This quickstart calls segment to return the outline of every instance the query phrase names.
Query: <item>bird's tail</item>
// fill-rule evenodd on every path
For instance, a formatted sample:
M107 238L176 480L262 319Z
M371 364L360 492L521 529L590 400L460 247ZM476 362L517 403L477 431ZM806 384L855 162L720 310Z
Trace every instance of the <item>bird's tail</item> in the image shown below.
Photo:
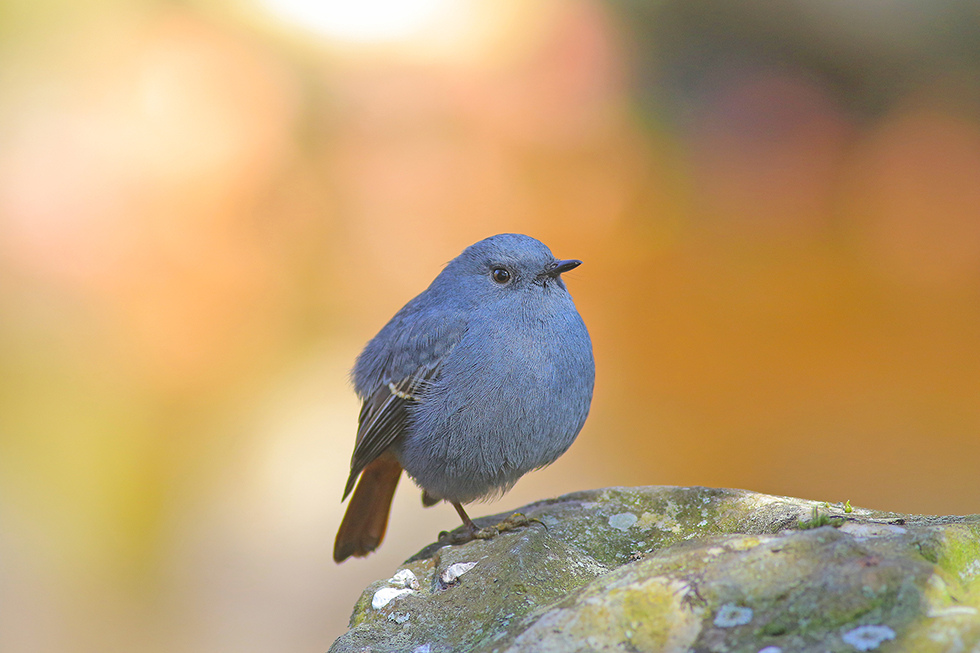
M392 454L386 452L367 465L362 472L353 495L350 500L336 537L333 556L338 564L352 555L356 557L364 557L378 547L383 539L386 529L391 502L403 468Z

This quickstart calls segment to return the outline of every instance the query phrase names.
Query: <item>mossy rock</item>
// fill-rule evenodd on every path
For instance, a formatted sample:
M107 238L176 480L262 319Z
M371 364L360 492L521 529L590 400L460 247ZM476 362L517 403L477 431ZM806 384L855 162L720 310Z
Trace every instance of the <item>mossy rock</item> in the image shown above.
M418 653L466 652L691 651L773 653L800 651L980 651L980 515L939 517L886 513L749 492L706 488L640 487L579 492L525 506L521 511L539 523L459 546L431 545L406 562L398 576L369 585L354 608L350 630L333 644L331 653L382 651ZM477 520L480 525L496 524L505 514Z

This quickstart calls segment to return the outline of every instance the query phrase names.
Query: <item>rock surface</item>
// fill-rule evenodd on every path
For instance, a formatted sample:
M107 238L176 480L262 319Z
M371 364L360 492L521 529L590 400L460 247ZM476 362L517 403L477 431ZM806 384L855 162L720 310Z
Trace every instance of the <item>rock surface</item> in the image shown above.
M378 651L421 653L461 652L692 651L783 653L798 651L980 651L980 515L940 517L901 515L841 506L735 490L665 487L588 490L528 505L521 511L542 523L458 546L431 545L414 556L391 578L370 585L355 606L349 631L332 645L331 653ZM506 514L477 520L480 526L495 524Z

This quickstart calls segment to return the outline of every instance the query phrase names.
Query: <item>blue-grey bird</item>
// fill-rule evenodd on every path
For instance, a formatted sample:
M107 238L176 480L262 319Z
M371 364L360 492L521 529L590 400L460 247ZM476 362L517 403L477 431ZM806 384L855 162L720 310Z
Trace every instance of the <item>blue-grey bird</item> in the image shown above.
M475 243L448 264L426 290L407 303L366 346L357 359L353 372L354 387L362 403L350 472L343 498L357 485L335 540L334 560L367 555L382 542L395 489L403 468L423 490L423 503L428 506L445 499L457 510L470 537L487 537L497 531L475 527L461 504L502 495L525 473L552 463L570 447L587 418L593 392L595 372L590 336L561 277L582 261L556 259L543 243L526 235L500 234Z

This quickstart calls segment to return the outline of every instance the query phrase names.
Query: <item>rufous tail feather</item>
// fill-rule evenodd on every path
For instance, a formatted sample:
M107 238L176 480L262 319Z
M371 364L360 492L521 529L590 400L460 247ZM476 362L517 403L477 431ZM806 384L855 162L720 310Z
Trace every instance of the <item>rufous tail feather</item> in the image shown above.
M336 536L333 557L338 564L351 556L364 557L376 549L382 541L386 530L389 512L394 493L403 468L391 453L383 453L364 468Z

